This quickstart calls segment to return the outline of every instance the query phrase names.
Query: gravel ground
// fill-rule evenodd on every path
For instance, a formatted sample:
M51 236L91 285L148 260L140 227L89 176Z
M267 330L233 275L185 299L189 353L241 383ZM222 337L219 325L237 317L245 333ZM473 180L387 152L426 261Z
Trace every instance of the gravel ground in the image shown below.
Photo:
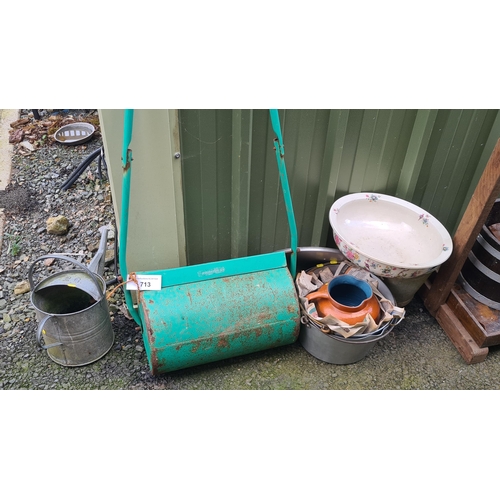
M28 293L14 294L15 287L26 280L31 263L37 258L50 253L78 254L77 258L87 264L94 254L99 240L99 226L114 223L110 189L105 176L99 181L95 161L70 190L62 191L60 187L79 163L102 144L100 134L81 146L67 146L47 141L32 153L17 145L12 158L12 178L7 190L0 195L0 207L4 208L6 217L0 262L0 314L4 315L0 329L0 388L5 389L499 389L500 353L493 347L485 362L475 365L467 365L432 316L427 313L418 296L406 307L406 319L385 338L378 342L366 358L352 365L332 365L319 361L304 350L299 343L155 377L150 374L140 331L135 323L124 315L123 293L119 290L109 299L115 340L109 354L92 364L76 368L63 367L55 363L36 345L35 336L37 324ZM50 216L65 215L70 223L69 233L61 236L46 233L46 221ZM116 277L112 258L105 267L105 277L109 282ZM48 268L40 262L35 276L40 278L53 271L57 263ZM96 118L97 114L91 110L83 118ZM108 245L112 249L114 232L108 236ZM69 110L76 116L84 110Z

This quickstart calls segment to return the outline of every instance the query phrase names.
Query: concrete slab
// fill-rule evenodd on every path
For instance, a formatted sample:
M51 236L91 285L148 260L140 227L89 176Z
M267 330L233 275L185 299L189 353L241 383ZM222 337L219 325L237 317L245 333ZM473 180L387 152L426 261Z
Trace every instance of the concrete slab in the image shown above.
M13 152L13 145L9 143L9 136L10 124L18 119L19 119L19 110L0 110L0 189L4 190L7 186L10 180L12 150Z
M13 145L9 143L9 136L10 124L19 118L19 110L15 109L11 110L0 110L0 190L5 190L10 181L11 171L11 161L13 149ZM0 249L2 248L5 217L3 209L0 209Z

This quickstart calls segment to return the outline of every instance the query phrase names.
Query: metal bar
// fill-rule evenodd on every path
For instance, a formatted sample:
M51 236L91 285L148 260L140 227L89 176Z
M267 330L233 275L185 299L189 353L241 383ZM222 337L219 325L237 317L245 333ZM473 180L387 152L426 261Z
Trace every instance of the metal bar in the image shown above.
M293 278L295 278L297 261L297 248L298 244L297 239L297 231L290 191L284 158L284 148L279 117L277 109L271 109L270 112L272 126L274 131L277 136L275 140L276 150L276 155L280 177L290 230L291 236L291 245L292 253L290 261L290 271Z
M126 259L128 229L130 194L130 188L132 153L129 147L132 137L132 133L134 110L126 109L124 113L124 132L122 154L123 177L122 190L122 196L121 219L119 241L119 262L122 279L125 281L128 275ZM139 315L134 306L130 291L125 289L124 292L127 306L131 315L137 324L141 325L141 320Z

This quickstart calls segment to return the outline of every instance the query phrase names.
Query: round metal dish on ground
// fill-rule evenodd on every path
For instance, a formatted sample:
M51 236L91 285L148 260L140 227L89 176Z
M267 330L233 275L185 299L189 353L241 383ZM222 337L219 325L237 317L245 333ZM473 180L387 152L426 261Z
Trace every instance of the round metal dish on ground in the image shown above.
M57 142L68 145L76 145L81 144L91 139L95 132L95 127L91 124L84 122L79 122L66 125L57 130L54 137Z
M399 323L399 319L392 320L376 331L368 334L355 335L349 338L333 333L325 333L313 322L309 321L301 307L303 318L300 329L299 341L307 352L322 361L332 364L350 364L362 360L373 348L377 342L387 336L392 330L395 325ZM340 261L345 259L339 258L339 250L322 248L311 248L309 253L307 247L302 249L307 259L300 260L301 252L298 252L298 272L305 270L303 264L309 264L316 254L319 258L317 262ZM380 292L388 299L394 303L394 297L387 286L377 277Z

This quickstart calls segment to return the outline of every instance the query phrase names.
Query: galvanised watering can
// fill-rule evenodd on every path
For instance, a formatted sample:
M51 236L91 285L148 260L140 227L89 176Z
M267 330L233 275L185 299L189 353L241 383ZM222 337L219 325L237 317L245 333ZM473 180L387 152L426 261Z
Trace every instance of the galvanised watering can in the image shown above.
M28 277L31 288L31 303L35 310L38 325L36 339L39 346L47 351L48 356L59 365L76 367L89 364L103 357L111 348L114 342L114 336L106 296L106 284L101 275L104 268L104 258L108 228L102 226L99 249L88 267L69 257L61 255L47 255L37 258L30 266ZM56 273L35 284L33 274L36 262L51 258L69 262L77 268Z

